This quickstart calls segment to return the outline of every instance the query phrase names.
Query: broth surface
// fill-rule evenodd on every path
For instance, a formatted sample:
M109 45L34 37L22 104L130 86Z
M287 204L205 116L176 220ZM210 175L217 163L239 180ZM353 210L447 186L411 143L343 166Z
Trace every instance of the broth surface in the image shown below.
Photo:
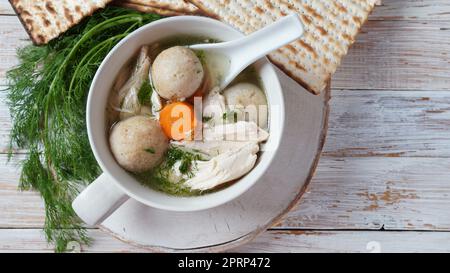
M179 177L173 175L163 168L155 168L157 169L137 174L131 173L139 182L156 190L164 192L171 195L182 196L194 196L208 193L220 190L231 185L234 181L224 183L211 190L204 191L192 190L182 186L182 182ZM217 86L223 76L229 68L229 61L226 57L215 54L210 54L200 51L195 51L196 55L201 61L205 71L205 86L204 90L210 91L213 87ZM130 77L137 59L138 52L134 57L128 61L120 71L113 86L106 111L107 111L107 120L108 128L112 128L120 119L120 113L118 110L121 104L118 93ZM151 62L164 50L174 46L184 46L202 43L214 43L219 41L202 37L188 36L182 36L167 39L150 45L148 55L150 58ZM247 68L242 72L238 76L230 85L231 86L240 83L250 83L255 85L265 92L260 79L253 65ZM165 105L167 101L161 103Z

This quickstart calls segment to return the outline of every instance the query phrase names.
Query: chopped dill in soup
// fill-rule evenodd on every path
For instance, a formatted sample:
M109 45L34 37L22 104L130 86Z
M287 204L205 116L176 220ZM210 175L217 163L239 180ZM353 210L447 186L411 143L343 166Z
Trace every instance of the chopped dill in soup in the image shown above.
M107 121L110 127L109 138L110 149L118 164L142 183L154 189L171 195L184 196L195 196L222 189L234 183L251 171L256 164L260 151L260 144L268 140L268 106L263 86L255 69L251 66L245 70L224 90L219 89L219 83L229 68L229 60L224 56L189 49L189 45L193 44L219 42L209 38L184 36L171 38L160 42L143 46L136 55L121 70L117 76L110 95L107 110Z

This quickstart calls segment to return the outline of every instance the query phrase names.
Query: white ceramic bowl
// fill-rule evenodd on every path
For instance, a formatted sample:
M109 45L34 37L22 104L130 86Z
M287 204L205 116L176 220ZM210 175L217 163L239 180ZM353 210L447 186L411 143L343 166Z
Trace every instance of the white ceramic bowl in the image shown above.
M104 174L84 191L74 202L73 206L78 215L89 224L98 223L106 217L119 206L129 197L133 198L149 206L161 209L175 211L194 211L206 209L221 205L237 197L254 185L263 174L271 163L278 148L284 123L284 104L282 90L276 73L272 66L266 58L261 59L255 63L257 72L261 78L268 99L270 136L261 153L255 167L246 175L230 186L217 192L195 197L183 197L171 196L142 185L131 175L122 169L115 160L109 148L106 124L105 110L108 97L116 76L123 65L134 56L141 46L150 44L179 35L186 35L199 36L226 41L236 39L244 35L230 26L216 20L195 16L181 16L162 19L144 26L133 32L112 49L100 66L93 80L89 93L87 104L87 126L90 144L94 154Z

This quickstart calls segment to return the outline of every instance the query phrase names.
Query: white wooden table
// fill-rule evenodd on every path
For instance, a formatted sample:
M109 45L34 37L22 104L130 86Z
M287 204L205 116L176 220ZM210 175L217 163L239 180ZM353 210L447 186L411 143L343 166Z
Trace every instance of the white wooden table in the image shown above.
M316 174L308 190L297 207L280 223L252 242L235 250L241 252L306 252L329 251L343 252L394 251L450 251L450 2L446 0L384 0L382 6L377 7L333 79L333 86L328 137ZM53 247L47 244L41 231L44 221L43 203L37 193L17 191L19 170L16 164L26 151L18 151L12 162L7 164L7 153L8 136L11 125L9 114L4 102L5 92L0 92L0 209L0 251L53 251ZM0 0L0 89L4 88L6 71L17 63L14 49L29 42L26 34L6 0ZM143 250L125 244L96 229L91 229L90 234L95 240L92 246L82 250L91 252L106 251L121 252Z

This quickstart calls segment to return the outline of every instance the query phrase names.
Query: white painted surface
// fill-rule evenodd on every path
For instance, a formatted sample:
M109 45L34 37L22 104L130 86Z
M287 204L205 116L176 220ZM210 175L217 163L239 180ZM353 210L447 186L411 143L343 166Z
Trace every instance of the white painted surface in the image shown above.
M447 232L400 232L362 231L358 232L350 231L308 231L302 232L274 230L266 233L256 239L251 243L235 249L232 251L241 252L343 252L379 253L426 252L448 252L450 243L450 234Z
M287 231L271 230L256 238L253 242L231 250L233 252L289 252L298 253L321 252L355 252L368 253L415 252L448 252L450 241L450 234L446 232L387 232L361 231L357 232L351 231ZM37 229L15 229L11 230L0 230L1 252L53 252L52 246L48 245L41 230ZM88 232L89 236L95 238L95 243L90 246L81 246L74 244L74 252L146 252L147 250L132 246L110 236L102 231L94 229Z
M376 9L334 78L328 138L316 175L303 199L275 228L284 230L270 230L252 242L241 247L235 251L283 251L300 252L323 251L367 251L367 242L380 241L382 251L429 251L450 252L450 222L448 209L450 205L450 162L448 133L450 128L448 103L450 99L450 49L449 38L450 6L447 0L389 0ZM43 225L43 204L35 192L17 192L18 171L15 165L21 157L15 158L11 164L5 165L6 155L0 156L0 251L51 251L40 230ZM14 53L17 46L26 43L27 36L17 19L13 16L7 0L0 0L0 14L11 14L0 18L0 85L4 83L4 72L17 62ZM143 251L137 248L123 243L98 230L91 230L91 234L95 240L94 246L82 251ZM0 107L0 153L5 153L10 122L4 103ZM319 231L322 229L352 229L352 231ZM383 226L397 231L376 231ZM298 229L315 229L304 234Z
M286 114L284 130L281 139L280 146L271 164L261 178L246 192L232 201L216 208L194 212L173 212L150 208L130 199L101 225L121 238L139 245L152 246L176 249L188 249L222 245L222 249L229 248L223 244L237 240L247 240L258 234L291 207L308 181L312 170L315 166L317 153L321 148L324 129L326 125L327 93L315 97L279 71L285 103Z

